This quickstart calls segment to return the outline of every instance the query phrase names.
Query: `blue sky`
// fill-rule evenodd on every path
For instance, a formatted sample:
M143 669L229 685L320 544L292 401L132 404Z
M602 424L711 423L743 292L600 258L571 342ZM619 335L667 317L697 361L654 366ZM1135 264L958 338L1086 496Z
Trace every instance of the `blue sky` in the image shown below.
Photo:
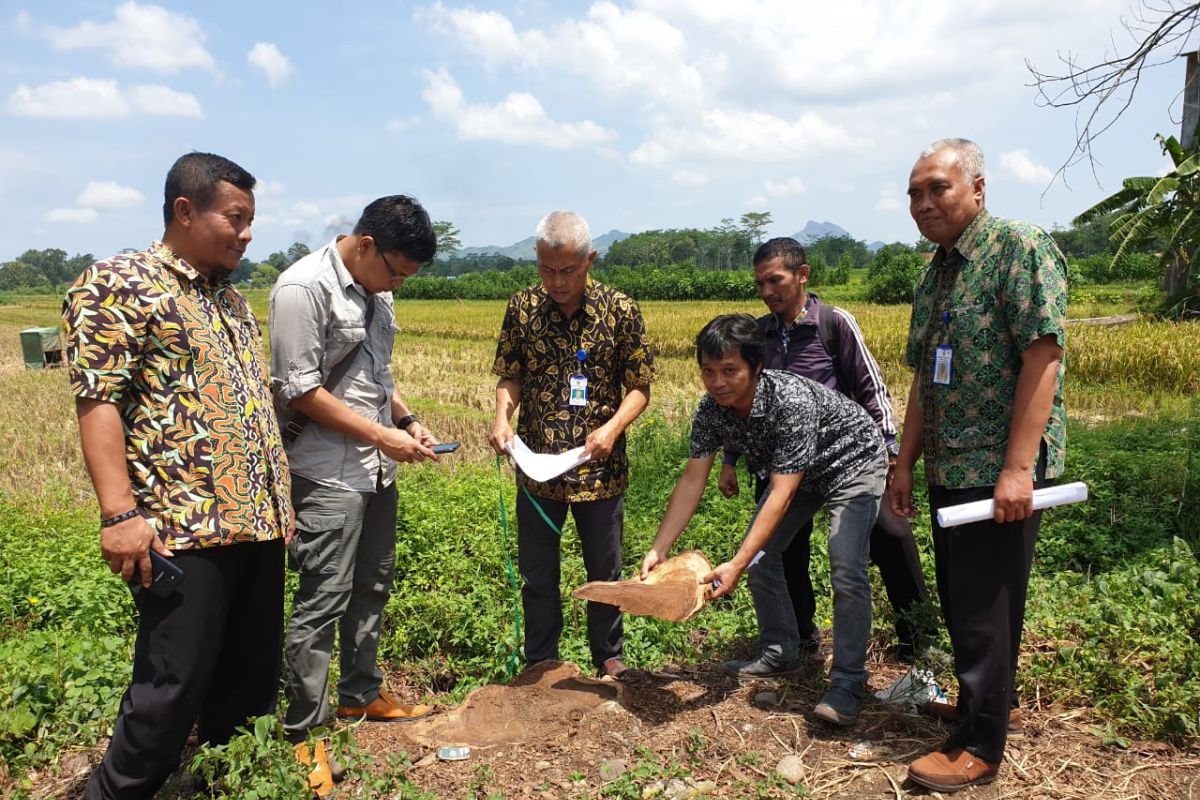
M1099 186L1086 167L1076 167L1046 191L1052 173L1071 152L1074 114L1037 107L1024 59L1049 68L1063 50L1089 61L1128 41L1119 24L1127 0L927 2L762 0L631 0L576 3L529 0L473 6L450 0L426 3L124 2L0 3L0 262L31 248L56 247L103 257L123 248L140 248L161 234L162 179L176 156L194 149L230 156L260 178L251 257L257 261L297 240L316 245L351 225L364 204L378 195L402 192L418 196L433 216L458 225L464 245L506 245L528 236L543 213L561 207L585 214L596 236L606 231L709 226L750 211L771 211L774 235L790 235L810 219L835 222L864 240L913 241L917 236L902 195L916 154L929 140L958 135L978 140L988 159L988 206L1001 215L1060 225L1119 186L1122 176L1160 173L1166 163L1151 137L1157 132L1177 133L1182 61L1146 73L1132 109L1097 145Z

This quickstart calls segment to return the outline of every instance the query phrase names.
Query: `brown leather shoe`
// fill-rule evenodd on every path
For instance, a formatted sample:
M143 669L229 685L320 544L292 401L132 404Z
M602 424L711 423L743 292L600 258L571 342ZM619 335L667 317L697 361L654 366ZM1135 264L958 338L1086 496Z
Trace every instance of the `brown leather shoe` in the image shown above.
M618 679L626 672L627 668L619 657L614 657L604 661L603 665L599 671L601 678L608 677Z
M386 689L381 689L379 696L365 707L358 707L338 705L336 714L339 719L357 719L365 717L368 721L376 721L387 722L398 721L405 722L419 719L428 715L433 711L433 707L426 705L406 705L400 703L388 693Z
M304 766L310 768L308 775L308 784L316 796L324 800L333 794L334 785L326 752L324 742L317 741L314 748L310 749L307 742L297 743L294 747L297 761Z
M927 704L926 709L934 716L944 721L951 722L957 722L960 718L960 714L956 705L946 702L934 701ZM1015 734L1025 733L1025 722L1023 710L1019 707L1010 708L1008 723L1008 734Z
M969 787L990 783L996 779L1000 766L988 763L961 748L956 748L948 753L934 752L910 763L908 778L921 786L943 792L953 792Z

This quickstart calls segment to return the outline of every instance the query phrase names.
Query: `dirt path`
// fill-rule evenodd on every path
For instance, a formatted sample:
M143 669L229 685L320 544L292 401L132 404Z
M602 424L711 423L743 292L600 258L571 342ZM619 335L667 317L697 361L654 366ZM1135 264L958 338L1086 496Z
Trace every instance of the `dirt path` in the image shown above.
M488 731L479 729L481 718L461 710L440 710L449 731L493 744L472 747L469 760L438 761L428 725L423 730L413 725L366 723L354 732L359 746L381 764L391 755L406 753L413 763L406 773L411 782L440 798L567 800L571 798L678 798L704 796L719 798L894 798L940 796L905 782L907 764L945 739L950 728L931 717L911 715L874 700L868 703L858 724L850 729L833 728L809 714L824 687L820 664L798 679L737 684L714 664L673 666L654 672L629 670L617 691L603 686L590 689L555 679L552 683L575 692L561 714L547 714L538 695L524 695L525 708L510 703ZM1085 710L1031 709L1024 734L1011 737L999 781L954 795L963 800L1039 798L1136 800L1200 799L1200 752L1154 742L1136 743L1125 749L1103 746ZM75 797L99 751L63 764L75 773L47 780L36 797ZM872 663L872 688L884 688L904 670L898 663ZM777 776L775 769L786 756L799 756L801 791ZM183 800L188 780L180 774L158 795L165 800ZM479 708L497 706L494 688L481 690ZM342 787L342 796L355 796L360 786L353 776ZM497 734L503 727L519 731L513 738Z

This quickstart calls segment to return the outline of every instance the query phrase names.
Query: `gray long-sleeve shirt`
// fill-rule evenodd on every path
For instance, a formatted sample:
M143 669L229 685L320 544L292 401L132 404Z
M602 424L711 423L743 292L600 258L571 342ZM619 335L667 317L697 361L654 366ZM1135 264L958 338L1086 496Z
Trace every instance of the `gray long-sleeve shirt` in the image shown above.
M325 383L331 370L361 341L365 341L347 372L331 392L357 414L386 427L393 425L391 407L394 385L389 365L396 330L393 299L390 293L370 294L353 279L339 255L334 241L293 264L278 277L270 296L271 385L277 409L285 419L290 402ZM292 473L326 486L356 491L374 492L379 484L388 485L395 479L396 464L373 446L313 422L286 448ZM376 303L370 330L365 329L367 302Z

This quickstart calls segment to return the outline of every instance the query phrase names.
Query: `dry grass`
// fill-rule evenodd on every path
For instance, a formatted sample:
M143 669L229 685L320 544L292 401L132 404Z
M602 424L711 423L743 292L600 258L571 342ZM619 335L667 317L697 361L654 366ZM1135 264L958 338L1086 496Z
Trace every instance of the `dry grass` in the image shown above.
M396 308L400 332L393 362L398 387L413 408L443 440L460 440L465 447L454 459L482 459L490 456L487 440L494 406L494 380L490 371L505 304L500 301L401 301ZM43 296L0 306L0 376L5 390L0 405L0 491L46 502L72 502L91 495L78 450L73 409L64 371L28 372L22 367L18 332L28 326L53 324L59 316L59 299ZM1067 400L1071 416L1091 421L1103 421L1178 407L1200 389L1200 323L1176 324L1144 320L1120 327L1073 327L1070 331ZM654 387L652 408L668 419L687 418L702 390L692 356L692 339L701 326L718 313L760 312L758 301L676 303L651 301L642 304L649 332L660 354L660 380ZM912 374L901 362L909 312L903 306L845 305L858 318L866 339L884 371L898 408L902 406ZM250 297L265 326L266 292L252 292Z

